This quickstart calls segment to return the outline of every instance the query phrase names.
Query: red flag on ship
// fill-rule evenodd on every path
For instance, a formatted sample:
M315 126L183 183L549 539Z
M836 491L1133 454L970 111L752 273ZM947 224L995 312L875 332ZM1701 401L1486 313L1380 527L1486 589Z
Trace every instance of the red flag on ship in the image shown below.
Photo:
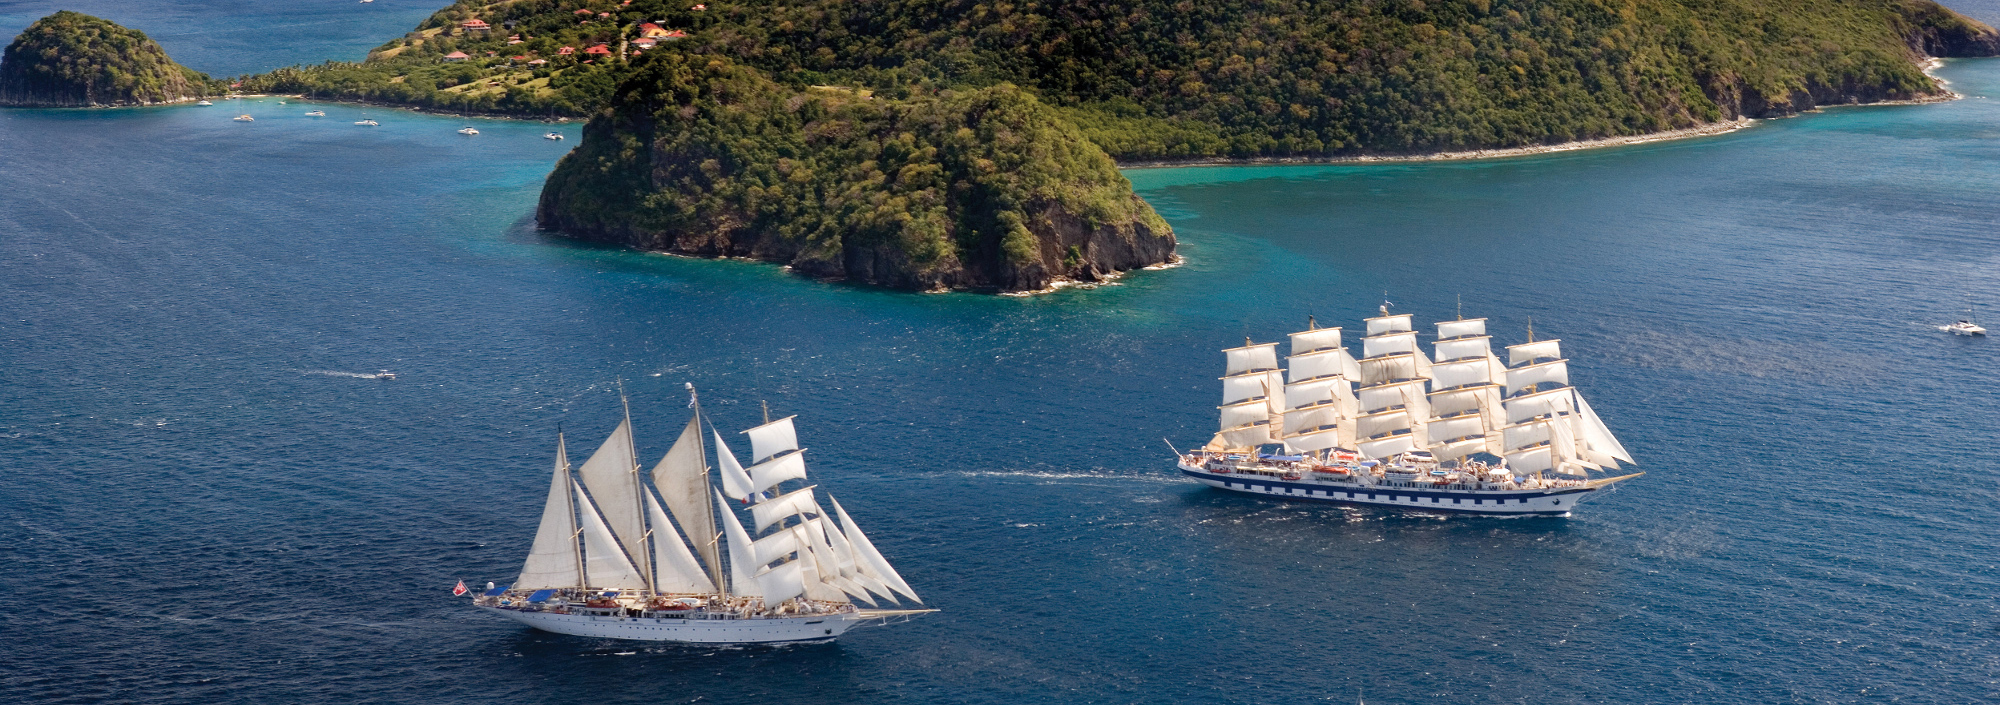
M461 596L467 593L468 589L464 584L462 580L459 580L451 593L455 596Z

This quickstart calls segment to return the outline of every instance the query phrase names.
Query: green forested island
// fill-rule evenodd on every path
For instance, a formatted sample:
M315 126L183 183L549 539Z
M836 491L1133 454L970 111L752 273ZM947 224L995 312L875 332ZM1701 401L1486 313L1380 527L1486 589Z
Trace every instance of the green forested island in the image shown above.
M1927 0L1266 0L1250 4L1160 0L1073 3L958 0L724 0L710 4L686 0L461 0L359 62L293 67L245 80L247 89L521 116L588 116L583 143L554 169L541 199L539 222L570 236L648 249L783 261L802 273L915 289L962 288L1034 289L1172 260L1173 235L1116 171L1112 159L1316 158L1519 147L1682 129L1734 118L1782 116L1828 104L1919 99L1945 94L1918 66L1925 56L1989 56L2000 52L1994 31Z
M751 257L788 263L801 273L907 288L1033 289L1172 260L1173 234L1117 173L1113 161L1355 157L1533 146L1688 128L1743 117L1779 117L1823 105L1936 98L1947 94L1918 64L1924 57L2000 55L2000 35L1929 0L1264 0L1255 3L1137 0L1073 3L960 0L460 0L360 61L297 66L240 79L243 90L525 117L588 117L584 140L551 174L537 215L542 224L574 237L686 254Z
M160 46L141 33L92 16L63 10L37 21L20 34L0 54L0 105L42 107L86 107L154 104L188 101L223 93L227 86L172 61Z

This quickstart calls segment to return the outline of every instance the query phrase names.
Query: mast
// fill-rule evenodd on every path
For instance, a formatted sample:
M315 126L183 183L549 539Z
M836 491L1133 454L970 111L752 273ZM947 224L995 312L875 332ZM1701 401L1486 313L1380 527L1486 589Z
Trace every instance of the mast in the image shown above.
M1309 315L1308 330L1289 335L1291 343L1279 437L1290 448L1309 452L1351 446L1354 440L1353 421L1355 401L1349 371L1354 364L1341 342L1341 328L1318 329L1315 319Z
M718 600L728 597L727 578L722 572L718 556L720 532L698 538L706 545L708 550L702 552L706 568L717 591ZM705 442L700 431L701 408L698 401L698 394L690 381L685 386L690 396L690 405L694 410L696 431L694 435L697 454L702 463L701 480L704 486L710 485ZM712 492L702 492L701 497L707 515L713 523L714 505Z
M574 483L570 478L571 466L567 458L565 440L559 424L558 429L558 452L562 474L565 478L562 483L565 505L568 509L568 515L571 529L569 547L574 558L580 583L577 587L583 589L589 586L582 553L579 542L582 532L582 527L576 509L576 504L573 489Z
M1458 320L1437 323L1436 361L1432 367L1431 391L1428 397L1432 414L1426 425L1428 449L1441 460L1457 459L1474 452L1487 452L1499 456L1504 452L1499 433L1505 424L1500 403L1501 389L1494 381L1497 369L1501 369L1493 355L1483 319L1464 319L1461 305Z
M642 470L637 460L636 445L632 434L628 432L626 436L629 464L629 473L633 490L632 495L635 516L643 523L647 513L644 500L646 491L641 475ZM647 527L643 534L639 537L637 551L648 595L655 594L657 590L653 560L653 546L655 527ZM622 383L622 377L617 379L626 428L632 428L628 397Z

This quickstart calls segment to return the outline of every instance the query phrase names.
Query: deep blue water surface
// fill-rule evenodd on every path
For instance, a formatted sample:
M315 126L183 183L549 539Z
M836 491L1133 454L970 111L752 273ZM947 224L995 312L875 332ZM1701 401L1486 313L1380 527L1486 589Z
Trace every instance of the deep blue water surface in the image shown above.
M770 265L695 260L574 246L542 237L529 224L541 177L573 142L542 141L540 124L485 121L467 138L453 118L276 101L109 111L0 111L0 599L0 700L20 702L1248 703L1347 702L1975 703L2000 699L2000 480L1994 469L2000 343L1938 334L1967 298L2000 312L2000 100L2000 62L1966 62L1943 70L1970 99L1933 106L1837 109L1716 138L1471 164L1134 170L1129 176L1179 229L1188 265L1046 296L912 295L799 280ZM693 381L724 428L754 424L759 400L799 418L817 482L840 499L939 614L818 646L721 650L585 640L537 633L472 611L448 587L513 577L535 526L557 423L579 453L617 421L617 378L631 391L643 455L663 453ZM1452 316L1456 296L1512 343L1532 315L1538 334L1564 338L1577 382L1649 472L1561 519L1438 518L1256 500L1203 489L1173 475L1162 439L1195 445L1211 430L1223 346L1295 331L1308 313L1353 327L1383 293L1425 321ZM360 51L416 21L334 25L358 38L320 56L283 52L238 57L231 43L270 44L272 35L202 35L223 9L148 5L121 15L203 70L236 72ZM45 12L44 3L0 4L10 28ZM297 2L308 15L356 6Z

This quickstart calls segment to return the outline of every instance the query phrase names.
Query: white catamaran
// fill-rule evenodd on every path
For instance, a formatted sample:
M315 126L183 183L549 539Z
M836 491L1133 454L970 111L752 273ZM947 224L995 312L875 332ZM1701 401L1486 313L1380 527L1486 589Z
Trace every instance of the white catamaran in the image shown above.
M692 399L693 416L652 474L650 488L638 464L628 405L625 419L573 477L560 434L547 503L527 561L514 585L489 588L474 601L479 606L544 631L590 637L724 644L828 641L856 625L904 619L933 609L879 609L880 603L922 602L831 495L831 514L815 498L791 416L748 429L755 463L744 469L711 425L722 488L711 486L700 405ZM746 528L724 495L748 505L751 524Z
M1210 487L1281 497L1445 512L1563 515L1595 490L1642 475L1604 476L1632 458L1569 381L1558 340L1534 340L1531 322L1526 343L1509 347L1505 365L1493 352L1483 319L1438 322L1434 361L1421 351L1409 314L1390 315L1386 304L1378 317L1368 318L1358 361L1342 345L1340 328L1320 328L1309 319L1309 329L1290 335L1289 370L1280 370L1275 342L1227 349L1219 432L1202 449L1179 455L1178 468L1185 474ZM1261 452L1275 444L1280 453Z

